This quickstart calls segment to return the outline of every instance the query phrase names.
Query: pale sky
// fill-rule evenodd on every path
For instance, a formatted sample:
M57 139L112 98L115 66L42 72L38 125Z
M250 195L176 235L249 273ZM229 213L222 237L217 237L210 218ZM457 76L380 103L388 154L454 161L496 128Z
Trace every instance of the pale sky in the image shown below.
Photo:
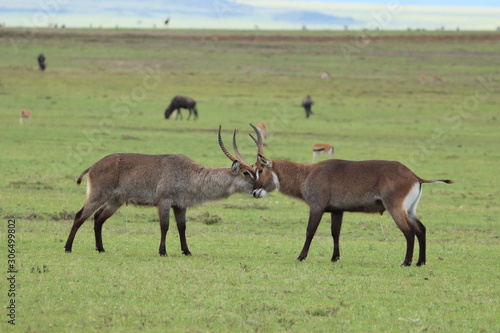
M52 25L65 26L69 28L84 27L136 28L223 29L270 29L297 30L303 28L321 30L341 30L346 26L353 30L367 29L400 30L423 28L434 31L443 27L447 30L494 30L500 26L500 1L486 0L425 0L421 1L409 0L359 0L347 2L328 0L161 0L102 0L40 0L34 1L22 0L10 1L0 0L0 23L9 26L31 27L40 28ZM167 27L164 23L165 18L171 18Z

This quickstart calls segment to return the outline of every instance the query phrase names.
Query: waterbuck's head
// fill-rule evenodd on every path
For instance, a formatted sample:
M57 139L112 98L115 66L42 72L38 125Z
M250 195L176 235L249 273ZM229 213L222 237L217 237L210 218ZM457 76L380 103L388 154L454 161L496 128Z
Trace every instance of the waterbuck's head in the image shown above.
M250 135L255 142L258 148L257 162L254 166L256 176L256 180L253 189L253 196L256 198L262 198L268 193L274 190L279 190L279 180L276 174L273 170L273 164L272 160L265 158L263 154L263 142L261 134L259 130L252 124L250 124L254 130L257 136L257 140L251 135Z
M233 162L231 168L232 175L235 176L234 188L235 192L248 193L252 193L254 186L256 178L255 170L251 167L249 163L243 158L238 149L236 142L236 130L234 131L233 138L233 148L236 154L236 158L226 149L222 141L221 134L221 126L219 126L218 136L218 140L220 147L226 156Z

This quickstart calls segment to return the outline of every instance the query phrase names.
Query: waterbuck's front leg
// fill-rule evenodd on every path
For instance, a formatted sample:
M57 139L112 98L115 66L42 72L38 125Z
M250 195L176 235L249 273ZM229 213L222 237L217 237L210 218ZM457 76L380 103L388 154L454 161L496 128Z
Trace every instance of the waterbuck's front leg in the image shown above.
M160 223L161 235L161 239L159 249L159 254L162 256L167 256L166 245L166 237L169 227L169 219L171 204L172 204L171 200L166 200L159 203L158 207Z
M176 221L180 239L182 253L186 255L187 256L191 256L191 252L189 251L187 243L185 234L186 226L186 208L183 208L173 207L173 209Z
M323 215L323 209L316 209L310 208L310 214L308 224L306 232L306 239L302 251L296 261L301 261L307 258L310 245Z
M331 232L333 239L334 246L333 255L331 261L334 262L340 260L339 239L343 216L343 212L341 211L337 211L335 212L331 212Z

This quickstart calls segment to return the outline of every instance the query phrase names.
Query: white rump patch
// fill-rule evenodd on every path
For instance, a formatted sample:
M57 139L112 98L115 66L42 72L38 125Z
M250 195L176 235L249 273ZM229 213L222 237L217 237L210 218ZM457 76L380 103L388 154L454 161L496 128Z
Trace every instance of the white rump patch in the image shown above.
M412 186L412 187L405 198L403 203L403 207L404 209L408 214L410 218L411 222L415 216L416 218L416 210L422 193L421 188L421 184L417 182Z
M91 191L91 183L89 179L87 179L86 189L86 193L87 199L90 195Z

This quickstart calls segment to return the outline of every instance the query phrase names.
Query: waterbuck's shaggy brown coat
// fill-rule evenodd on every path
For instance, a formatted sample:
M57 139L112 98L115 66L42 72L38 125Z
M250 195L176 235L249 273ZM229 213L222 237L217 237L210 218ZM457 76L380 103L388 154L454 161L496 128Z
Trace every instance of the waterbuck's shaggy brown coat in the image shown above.
M262 147L262 139L258 130L254 127L257 136L258 156L254 197L259 198L276 189L284 194L301 199L309 205L310 210L305 242L302 250L297 260L302 261L307 257L310 245L324 212L331 212L331 232L334 244L333 255L331 259L334 262L340 259L339 242L339 236L344 212L382 213L387 210L405 236L407 244L406 255L402 265L407 266L411 265L413 255L415 235L418 240L420 249L417 266L425 265L426 259L426 229L416 215L416 210L422 191L422 184L438 182L443 183L453 183L449 180L425 180L417 176L408 168L399 162L379 160L361 161L350 161L333 159L316 163L302 164L279 160L269 160L263 156Z
M87 198L84 206L76 215L72 228L65 246L66 252L71 252L74 239L79 227L94 213L94 226L96 246L97 251L104 252L101 233L103 223L116 212L118 208L124 204L132 204L158 207L161 231L161 239L159 249L159 255L166 256L166 236L169 226L169 212L172 207L177 224L181 245L182 252L186 255L190 255L185 235L186 225L186 212L187 208L212 200L226 198L232 194L238 192L252 194L255 177L254 170L240 158L234 158L223 145L219 130L219 144L224 153L233 163L231 167L208 167L197 163L183 155L162 155L116 154L108 155L84 171L76 182L80 184L84 175L88 172L87 189ZM238 157L240 157L236 144L234 134L233 144Z

